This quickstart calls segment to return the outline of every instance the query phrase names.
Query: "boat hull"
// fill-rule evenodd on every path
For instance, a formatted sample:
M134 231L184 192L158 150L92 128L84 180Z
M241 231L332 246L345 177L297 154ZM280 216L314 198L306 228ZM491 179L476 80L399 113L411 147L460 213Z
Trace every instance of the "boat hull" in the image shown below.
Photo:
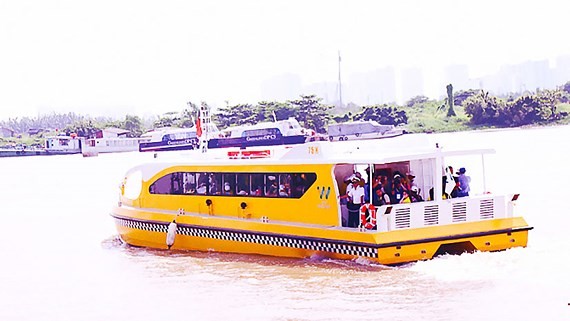
M171 248L178 250L209 251L246 254L255 254L281 257L302 258L314 256L346 260L362 258L385 265L395 265L404 263L430 259L440 254L449 253L454 254L477 251L498 251L516 247L526 247L530 228L521 217L493 219L482 221L395 231L381 232L340 227L269 222L244 218L232 218L208 215L177 215L151 212L133 208L117 207L112 214L121 239L129 245L167 250L166 237L169 223L176 217L177 227L175 241Z

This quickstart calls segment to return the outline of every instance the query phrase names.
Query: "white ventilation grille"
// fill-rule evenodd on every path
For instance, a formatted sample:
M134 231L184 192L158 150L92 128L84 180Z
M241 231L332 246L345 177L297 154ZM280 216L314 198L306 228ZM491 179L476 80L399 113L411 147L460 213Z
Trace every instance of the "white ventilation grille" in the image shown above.
M430 205L424 207L424 225L438 225L439 222L438 217L438 205Z
M486 199L480 201L480 218L483 219L490 219L494 218L494 199Z
M395 225L396 229L407 228L411 227L410 226L410 208L403 208L399 209L396 209L395 216Z
M466 221L467 208L466 203L467 202L459 202L461 203L456 203L452 204L452 221L455 222L462 222Z

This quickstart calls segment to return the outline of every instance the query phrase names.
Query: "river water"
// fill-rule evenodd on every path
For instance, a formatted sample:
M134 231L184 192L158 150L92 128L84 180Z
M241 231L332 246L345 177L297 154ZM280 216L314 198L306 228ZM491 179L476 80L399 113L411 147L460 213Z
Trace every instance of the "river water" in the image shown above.
M440 134L431 136L443 146L484 146L496 148L497 154L486 157L487 191L522 193L515 210L536 228L530 232L528 247L493 253L477 253L443 257L393 268L358 262L311 259L302 260L213 253L172 252L131 248L118 242L112 219L109 214L111 206L118 200L118 185L128 167L152 156L138 153L104 154L88 159L79 155L12 158L0 158L0 216L2 220L0 239L0 320L344 320L570 320L570 215L567 202L570 194L570 126L546 128ZM475 181L477 172L467 169Z

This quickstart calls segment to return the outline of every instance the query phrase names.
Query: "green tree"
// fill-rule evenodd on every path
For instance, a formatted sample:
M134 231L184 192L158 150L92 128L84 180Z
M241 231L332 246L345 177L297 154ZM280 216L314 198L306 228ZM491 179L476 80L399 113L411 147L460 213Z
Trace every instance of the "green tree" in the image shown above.
M333 107L321 103L322 99L315 96L317 95L301 95L300 99L289 101L290 104L295 107L297 114L297 119L302 126L308 129L311 129L319 133L326 133L326 127L331 118L329 111Z
M223 129L232 126L247 124L254 124L257 115L252 105L250 104L240 104L232 106L228 106L219 109L217 113L212 117L215 122L219 128Z
M492 96L487 92L482 91L478 94L470 97L464 101L465 112L471 119L471 123L477 125L496 125L500 124L499 119L502 111L504 111L505 106L504 102Z
M382 105L363 106L361 112L353 116L353 120L372 120L376 121L381 124L390 125L394 125L405 124L409 121L406 112L403 110L399 110L396 106L392 106L384 104Z
M130 137L140 137L144 131L144 129L140 117L132 115L126 115L124 120L121 125L121 128L123 128L131 132L127 135Z
M412 98L405 103L405 106L409 107L413 107L415 105L421 105L426 103L431 100L427 97L422 95L419 95Z

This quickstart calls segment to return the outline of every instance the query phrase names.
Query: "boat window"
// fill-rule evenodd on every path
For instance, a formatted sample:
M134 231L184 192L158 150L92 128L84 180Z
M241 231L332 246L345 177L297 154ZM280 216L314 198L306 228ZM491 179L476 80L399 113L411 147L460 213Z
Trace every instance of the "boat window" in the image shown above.
M251 174L251 191L250 195L255 196L264 196L265 176L264 174Z
M196 193L202 195L203 195L207 194L209 186L209 177L208 173L196 173L197 183Z
M291 197L296 198L300 198L314 182L316 179L316 174L312 173L296 173L291 175Z
M209 195L220 195L221 191L222 181L222 174L220 173L210 173L210 184Z
M275 175L267 174L265 180L266 184L265 185L265 195L268 196L272 197L276 197L278 196L279 188L279 184L278 179Z
M223 194L226 195L235 195L236 178L236 174L223 174L223 186L224 184L223 190Z
M183 193L183 186L182 173L174 173L168 174L160 178L156 181L150 186L150 193L153 194L174 194L174 195Z
M316 173L236 173L176 172L170 173L159 178L150 185L149 190L150 194L191 195L216 195L239 196L274 197L287 198L300 198L306 193L316 180Z
M289 174L280 174L279 177L279 191L278 193L280 197L290 197L291 195L290 191L291 175Z
M250 187L250 175L245 173L239 173L241 174L237 174L237 185L236 194L239 195L249 195Z
M246 130L242 132L242 137L262 136L267 135L277 135L281 134L279 129L277 128L265 128L263 129L258 129Z
M196 180L195 173L184 172L183 176L184 188L184 194L196 194Z

